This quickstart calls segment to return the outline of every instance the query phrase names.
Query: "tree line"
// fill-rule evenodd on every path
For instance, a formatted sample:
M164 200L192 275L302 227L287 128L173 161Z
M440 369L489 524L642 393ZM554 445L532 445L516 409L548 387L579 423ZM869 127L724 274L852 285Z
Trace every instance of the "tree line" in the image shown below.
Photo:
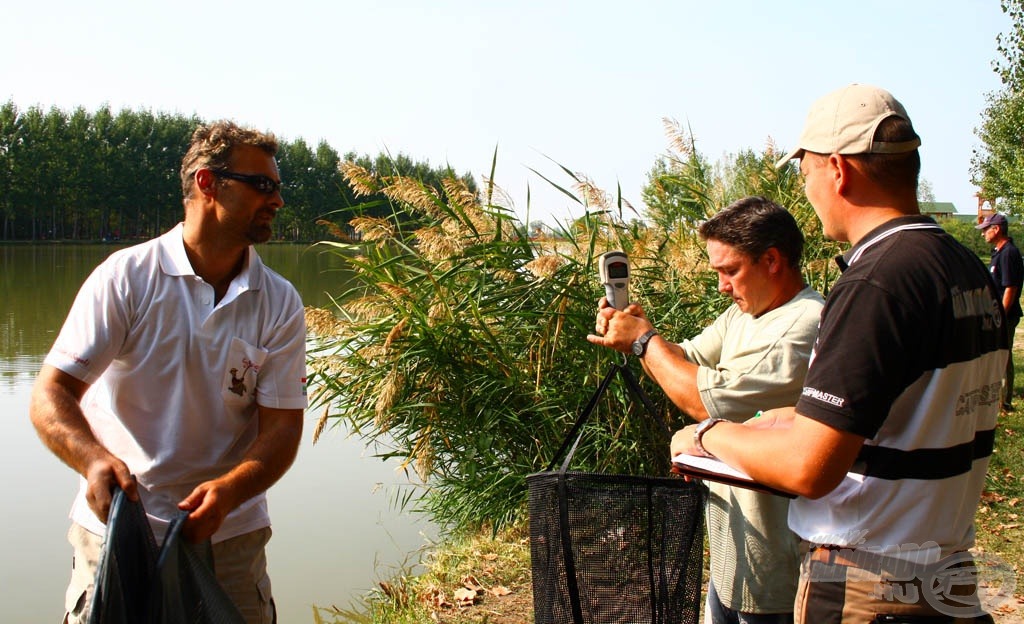
M180 163L195 128L205 122L198 117L139 110L121 110L115 113L106 105L91 113L80 106L70 112L54 107L46 111L37 106L20 110L12 100L0 105L0 241L38 241L61 240L86 241L153 238L183 219ZM458 177L475 191L476 187L470 174L456 175L448 168L436 168L402 154L358 155L350 151L343 156L324 140L314 148L302 139L280 141L278 156L285 202L275 222L275 238L290 241L314 241L352 232L346 224L355 216L385 217L394 214L391 204L383 194L356 197L338 169L343 161L353 162L380 176L407 176L439 190L445 177Z
M1000 57L992 62L992 68L1000 78L1001 88L986 95L987 105L981 116L981 124L974 130L982 145L973 152L971 166L972 182L980 187L982 198L990 201L995 209L1017 215L1024 214L1024 38L1024 0L1000 0L1001 9L1010 19L1009 30L996 36L997 51Z

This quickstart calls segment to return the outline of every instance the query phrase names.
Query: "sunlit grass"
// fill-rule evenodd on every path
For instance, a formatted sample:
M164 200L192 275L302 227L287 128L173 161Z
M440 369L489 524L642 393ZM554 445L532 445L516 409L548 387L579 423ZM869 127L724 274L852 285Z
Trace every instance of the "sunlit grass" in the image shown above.
M977 528L977 542L979 549L996 556L1013 567L1019 578L1024 561L1024 400L1019 390L1013 403L1014 411L1000 415L995 438L995 450L990 462L984 494L976 516ZM1014 363L1016 381L1024 381L1024 350L1015 349Z
M494 536L489 528L475 534L449 540L426 552L421 566L426 570L416 576L405 569L383 581L358 604L346 609L334 607L316 609L316 624L419 624L425 622L444 622L452 624L526 624L533 621L533 608L528 535L523 525L502 529Z

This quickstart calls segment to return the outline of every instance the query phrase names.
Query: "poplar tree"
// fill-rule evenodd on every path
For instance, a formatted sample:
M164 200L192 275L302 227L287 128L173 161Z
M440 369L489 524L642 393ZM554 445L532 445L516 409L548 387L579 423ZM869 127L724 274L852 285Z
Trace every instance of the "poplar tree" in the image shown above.
M1000 78L1002 88L986 95L987 107L982 113L980 126L974 130L983 144L973 152L971 164L972 182L980 188L983 197L997 200L999 209L1014 214L1024 214L1024 112L1024 0L1001 0L1001 9L1010 19L1009 30L996 36L997 52L1001 57L992 62L992 68Z

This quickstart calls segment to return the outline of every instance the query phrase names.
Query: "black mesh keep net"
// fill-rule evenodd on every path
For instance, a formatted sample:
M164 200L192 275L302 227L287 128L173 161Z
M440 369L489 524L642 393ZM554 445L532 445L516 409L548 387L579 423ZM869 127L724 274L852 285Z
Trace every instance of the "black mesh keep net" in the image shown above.
M529 496L530 538L535 624L697 624L699 620L703 563L704 491L700 484L675 477L653 477L575 472L567 470L575 444L560 469L529 475L526 479ZM613 369L591 403L605 390ZM636 379L623 368L632 389ZM570 440L579 427L574 427L566 441ZM577 424L587 418L589 406Z
M703 489L696 483L677 478L659 478L572 472L564 473L564 488L559 488L559 472L545 472L528 476L530 535L535 618L535 624L698 624L700 607L703 560ZM571 582L575 583L581 620L574 619ZM566 545L571 550L571 561L566 559ZM564 497L565 511L563 518L560 496Z

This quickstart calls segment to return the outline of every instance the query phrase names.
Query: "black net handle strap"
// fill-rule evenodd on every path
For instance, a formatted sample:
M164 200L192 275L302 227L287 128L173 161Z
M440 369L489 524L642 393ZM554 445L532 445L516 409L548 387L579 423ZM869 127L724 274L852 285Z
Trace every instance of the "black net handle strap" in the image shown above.
M547 469L549 472L553 470L571 444L573 449L565 456L566 464L574 453L582 435L581 429L597 405L600 398L607 389L619 369L619 365L613 364L588 402L567 434L560 447L553 457Z
M548 471L553 469L571 441L572 445L565 457L558 474L558 495L561 536L560 536L568 595L574 624L584 624L571 535L569 530L570 524L566 475L568 467L582 437L582 428L586 421L594 410L600 398L607 389L616 374L622 374L631 393L641 400L649 417L660 424L659 430L670 440L671 433L667 425L658 418L652 402L639 384L635 376L626 364L614 363L572 427L550 464Z
M640 385L633 371L624 364L618 365L622 375L625 379L628 387L632 394L640 400L643 405L648 416L654 423L659 432L661 432L666 442L671 444L672 432L669 426L665 421L658 417L657 411L652 401Z
M655 423L667 442L671 442L671 431L668 425L658 417L654 404L640 385L633 371L624 363L613 363L611 367L567 434L560 447L553 457L546 471L552 471L564 456L561 472L565 473L582 436L582 427L596 408L598 402L611 383L616 374L621 374L626 381L627 387L632 394L641 401L648 416Z

